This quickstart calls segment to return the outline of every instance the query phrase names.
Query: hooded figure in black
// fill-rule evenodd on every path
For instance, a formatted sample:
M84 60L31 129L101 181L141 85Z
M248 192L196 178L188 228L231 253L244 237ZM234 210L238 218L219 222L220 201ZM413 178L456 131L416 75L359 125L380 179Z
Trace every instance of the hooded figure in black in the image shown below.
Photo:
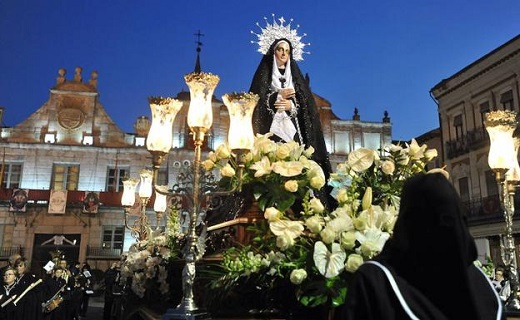
M381 253L372 261L364 263L355 273L353 281L349 287L345 304L342 308L341 319L390 319L433 319L437 320L450 319L504 319L501 303L488 278L473 263L477 258L476 246L465 222L463 207L455 189L449 181L440 173L414 175L403 186L399 215L395 224L393 237L386 243Z
M312 159L318 163L324 171L326 180L332 171L320 121L320 117L315 104L314 98L308 84L293 57L293 47L288 39L276 39L263 57L254 75L249 92L259 94L259 100L253 115L253 131L260 134L273 133L272 139L276 141L289 141L293 140L301 144L315 149ZM334 201L329 195L330 191L326 185L316 196L330 209L335 206Z

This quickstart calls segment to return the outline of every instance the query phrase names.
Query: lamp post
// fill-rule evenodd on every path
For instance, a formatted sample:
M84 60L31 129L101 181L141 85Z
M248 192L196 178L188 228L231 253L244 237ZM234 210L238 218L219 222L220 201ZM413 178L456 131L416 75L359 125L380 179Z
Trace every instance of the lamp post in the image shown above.
M156 193L168 195L174 199L180 197L184 198L182 204L189 213L189 225L186 237L186 242L183 252L185 263L182 282L183 290L183 297L179 305L173 309L169 309L163 317L164 320L177 319L189 320L194 319L209 319L209 314L199 309L195 302L193 290L196 271L196 262L202 257L203 253L199 246L199 238L196 227L205 204L211 196L229 194L237 189L221 192L210 192L205 180L201 173L203 169L201 165L201 148L206 134L212 126L213 118L212 99L213 93L220 79L215 74L195 72L185 75L185 81L190 91L190 102L187 122L194 140L194 158L190 173L184 177L191 181L187 183L192 187L167 189L167 188L155 185ZM172 146L172 128L175 117L180 108L166 108L166 104L164 99L168 99L170 105L177 105L181 102L168 98L149 100L152 113L152 122L147 140L147 148L152 156L152 160L154 181L157 181L158 172L163 161ZM239 163L243 153L252 148L253 135L252 124L252 112L258 100L258 96L253 94L230 94L223 97L224 102L230 111L230 131L228 137L228 143L237 157ZM242 112L232 112L230 108L230 104L242 106ZM238 176L240 181L243 166L239 166ZM240 113L242 116L231 116L236 113ZM236 138L242 140L242 142L236 142Z
M139 241L146 240L149 235L149 230L150 224L146 212L146 208L152 193L152 184L153 172L150 170L141 170L139 179L131 178L123 181L124 189L121 202L125 209L125 226L130 230L132 235ZM128 223L128 217L130 208L134 206L136 190L139 184L139 191L138 191L140 202L139 215L131 227Z
M519 284L517 270L516 251L513 232L514 199L518 169L518 162L517 158L518 144L513 137L513 133L517 126L516 113L508 110L498 110L487 113L485 117L485 125L490 137L490 148L488 158L488 163L490 167L495 173L496 179L498 185L502 209L504 214L505 224L504 235L502 236L501 251L502 259L509 273L509 280L511 291L509 296L506 301L506 308L511 311L520 311L520 301L518 296Z

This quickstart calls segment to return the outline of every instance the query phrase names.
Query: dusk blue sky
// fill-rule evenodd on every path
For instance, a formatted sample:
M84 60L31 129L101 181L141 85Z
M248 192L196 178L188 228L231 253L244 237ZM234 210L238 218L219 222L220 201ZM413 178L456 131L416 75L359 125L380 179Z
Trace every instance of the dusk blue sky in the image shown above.
M196 31L202 32L201 66L203 71L219 75L221 80L214 94L219 98L225 93L247 91L261 57L250 31L259 32L255 22L264 25L263 17L270 18L272 13L287 20L294 19L293 26L300 25L299 32L308 34L303 40L312 44L306 48L311 51L299 65L303 72L310 74L312 91L331 102L333 112L342 119L350 119L356 106L362 120L380 122L386 109L393 125L393 140L408 140L438 127L437 106L428 93L435 85L519 34L520 30L520 1L514 0L363 1L337 0L308 1L192 0L123 0L0 0L0 105L6 109L3 122L7 126L14 126L29 116L48 100L50 87L54 87L59 68L67 68L67 79L72 79L75 67L82 66L84 80L88 80L93 69L99 72L98 87L101 103L114 121L126 132L133 132L132 124L139 115L150 115L147 96L174 96L182 90L188 90L182 76L194 70L196 55Z

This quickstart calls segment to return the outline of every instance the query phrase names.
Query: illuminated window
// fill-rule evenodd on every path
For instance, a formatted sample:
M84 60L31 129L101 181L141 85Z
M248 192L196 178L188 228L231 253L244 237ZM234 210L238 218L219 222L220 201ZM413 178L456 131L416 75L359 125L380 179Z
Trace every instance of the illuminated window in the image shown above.
M102 247L105 249L122 249L124 240L124 226L106 226L103 228L103 232Z
M3 174L2 187L5 188L20 188L22 169L22 164L9 163L5 163L4 166L3 170Z
M54 190L69 190L73 191L78 189L79 175L79 165L67 164L53 164L53 172L51 184L50 188Z

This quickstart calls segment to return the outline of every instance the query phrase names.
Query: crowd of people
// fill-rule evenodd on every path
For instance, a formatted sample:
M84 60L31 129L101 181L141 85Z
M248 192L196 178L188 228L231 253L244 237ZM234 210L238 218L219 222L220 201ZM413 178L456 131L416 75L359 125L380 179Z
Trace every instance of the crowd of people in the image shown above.
M85 317L88 309L89 299L92 292L92 280L91 269L88 263L81 264L77 262L70 264L64 259L58 260L42 277L30 272L30 264L27 259L19 255L14 255L9 258L8 265L2 268L0 273L3 277L3 284L0 290L0 320L79 320Z

